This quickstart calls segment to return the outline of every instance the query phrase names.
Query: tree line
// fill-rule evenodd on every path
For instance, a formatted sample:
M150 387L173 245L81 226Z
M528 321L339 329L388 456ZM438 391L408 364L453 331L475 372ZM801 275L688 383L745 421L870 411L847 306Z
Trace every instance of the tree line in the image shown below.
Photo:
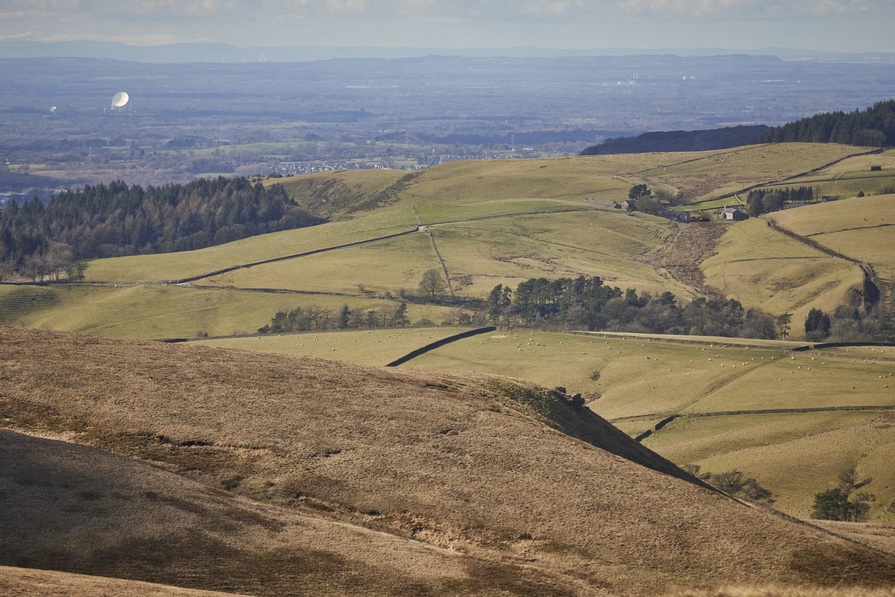
M756 140L760 143L798 142L837 143L860 146L887 147L895 145L895 99L877 103L863 111L846 112L840 111L819 114L772 128Z
M86 259L192 250L225 243L255 235L312 225L322 221L290 199L281 184L266 188L243 177L231 178L218 177L181 184L143 187L116 181L109 184L88 185L81 189L62 192L52 197L46 205L36 197L21 204L11 200L0 214L0 262L6 272L16 272L34 279L78 272L72 265Z
M750 191L747 197L747 212L751 217L756 217L762 214L782 210L786 203L793 203L810 202L814 200L814 191L813 187L799 187L792 189L788 188L772 190L760 189Z
M700 297L683 305L679 304L675 296L667 291L655 296L647 292L638 293L632 287L624 291L604 284L601 278L580 276L576 278L562 278L550 281L545 278L534 278L521 282L515 289L499 284L492 289L487 300L487 317L493 324L522 325L551 329L577 329L647 333L762 338L772 339L778 337L778 322L771 315L755 309L746 309L734 299Z
M295 333L299 332L404 327L410 324L407 314L407 304L402 302L397 305L383 305L376 309L351 308L346 304L337 311L317 305L300 306L293 309L277 311L270 323L259 329L258 333Z

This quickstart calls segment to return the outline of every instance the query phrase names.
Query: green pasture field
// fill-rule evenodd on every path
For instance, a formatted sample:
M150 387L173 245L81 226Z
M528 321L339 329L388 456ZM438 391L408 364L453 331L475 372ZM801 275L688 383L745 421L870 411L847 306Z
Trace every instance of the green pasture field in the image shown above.
M822 245L854 259L872 265L879 274L888 279L895 279L895 195L870 196L808 206L782 212L773 216L779 224L800 235L809 237Z
M382 214L366 216L362 219L333 222L311 227L273 233L249 238L222 245L193 251L92 260L85 271L85 280L92 282L110 282L114 283L176 280L205 274L232 266L285 256L297 253L379 237L413 229L416 225L416 219L410 209L396 209Z
M484 201L472 204L427 204L413 207L419 218L420 224L427 225L461 222L485 218L515 217L528 214L550 214L572 210L581 211L598 211L593 207L589 207L583 203L579 206L570 206L568 202L549 199L508 199L496 201Z
M600 276L609 284L625 288L630 287L657 292L669 290L682 297L692 296L692 290L647 263L632 258L658 248L674 229L674 225L666 220L641 215L631 216L608 210L591 210L583 212L559 213L449 224L432 227L432 233L451 276L465 281L464 294L483 297L498 283L514 285L533 277L549 278L586 276Z
M895 411L862 411L761 415L747 415L678 419L644 440L643 444L676 462L700 465L702 471L716 473L732 470L739 470L773 492L776 508L801 518L810 518L814 494L837 486L839 474L848 467L856 466L860 479L873 479L861 489L877 496L871 512L875 520L891 519L890 505L895 497L895 470L891 465L891 455L895 449Z
M217 339L196 341L196 343L217 348L226 348L340 360L371 366L383 366L427 344L458 333L465 330L451 327L425 328L408 328L377 330L355 330L324 333L274 334L254 337Z
M121 287L55 286L49 287L0 285L0 324L89 333L106 336L150 339L187 338L252 334L268 323L277 311L303 306L316 305L336 311L346 304L353 308L375 309L383 305L395 303L373 298L266 293L171 286L127 286ZM411 304L408 308L408 318L414 322L424 318L440 321L449 309Z
M848 173L831 178L820 175L801 177L789 181L782 185L771 185L761 188L765 190L780 190L805 186L813 189L815 198L819 199L825 196L844 198L854 198L862 193L867 196L879 195L883 190L895 188L895 171L884 172Z
M400 193L400 203L421 206L431 204L462 204L526 198L555 199L581 204L586 198L623 201L633 183L615 175L646 162L649 158L627 156L613 160L608 156L575 157L544 159L475 161L461 161L442 164L427 169L406 189Z
M320 215L326 216L343 214L347 209L361 202L370 195L385 189L407 175L407 171L370 168L319 173L266 180L264 186L280 185L284 187L288 195L301 205Z
M851 263L828 255L771 229L765 220L756 218L732 224L716 248L716 254L702 263L708 284L717 288L726 296L738 300L747 308L756 307L772 314L792 313L792 336L799 337L799 324L804 321L808 311L814 307L830 311L845 303L847 290L862 283L863 277L860 268Z
M790 354L781 343L738 345L735 339L698 339L690 344L652 339L540 333L516 328L453 343L410 361L401 367L446 369L500 374L531 380L551 387L560 385L589 397L589 407L631 435L639 435L670 414L776 409L801 409L847 406L895 405L895 373L895 360L872 363L821 350ZM778 509L807 518L815 493L833 486L840 471L856 463L862 475L880 480L867 487L881 498L872 515L876 520L892 517L885 509L895 496L895 475L886 456L895 448L895 411L870 410L811 413L746 415L678 419L644 440L644 444L679 464L699 464L704 471L718 473L735 469L754 477L775 493Z
M215 276L207 282L221 286L243 288L278 288L348 293L364 290L380 294L416 290L423 272L430 268L442 269L430 239L431 234L450 274L452 287L457 294L484 298L496 284L515 284L532 277L576 277L580 275L600 275L610 284L658 292L669 290L682 297L692 296L692 290L650 265L630 258L658 248L674 229L674 223L644 215L626 215L613 210L586 209L581 211L564 211L534 215L520 215L434 225L427 231L386 241L237 270Z
M877 195L881 189L895 186L895 151L889 150L879 153L862 152L836 162L827 167L789 179L784 182L760 186L759 188L770 190L809 186L813 188L817 199L822 196L855 197L861 192L867 195ZM871 166L880 166L881 171L871 171Z
M365 291L381 294L388 292L397 294L401 287L415 292L426 269L441 268L428 235L422 232L377 243L327 252L294 259L241 269L215 276L203 283L227 287L246 288L271 288L325 292L354 293Z
M671 341L659 338L550 333L516 329L473 338L449 345L415 359L403 366L440 368L491 373L527 379L549 387L564 386L571 392L579 392L591 400L591 408L610 421L635 417L660 419L673 414L735 410L747 408L798 408L829 405L844 406L857 403L854 395L837 402L832 395L816 404L813 397L807 404L802 391L811 357L799 355L797 362L790 359L788 353L793 344L768 341L762 344L739 344L737 339L693 337L689 340ZM848 387L858 383L865 388L867 404L888 404L885 383L877 377L888 372L883 368L862 368L846 359L844 368L834 364L831 354L828 370L821 380L837 388L848 380ZM765 402L755 403L750 396L762 382L775 392ZM643 425L631 430L639 434L651 426ZM802 375L788 374L790 369L799 370Z
M895 195L885 195L883 196L869 196L816 204L774 213L773 217L781 225L802 236L813 236L843 231L872 228L878 226L895 224Z
M634 437L653 427L666 416L733 411L895 405L895 393L884 386L895 383L895 349L884 347L843 348L790 352L798 343L697 337L660 338L643 335L549 333L518 328L504 329L449 344L406 363L401 368L430 369L509 376L584 394L591 409ZM775 493L775 507L794 515L808 517L814 494L833 485L841 469L856 464L861 475L875 479L867 488L879 497L871 513L873 520L888 520L887 506L895 497L895 484L888 457L895 446L895 411L870 410L732 415L679 418L648 437L643 444L679 464L697 464L710 473L738 469ZM437 329L412 329L339 332L208 340L200 343L211 346L329 358L379 366L430 342L463 330L444 326Z
M871 166L880 166L883 172L895 169L895 150L888 149L884 151L876 153L863 153L846 158L819 171L821 175L835 176L852 173L865 172L870 173Z
M673 164L664 164L636 174L649 182L654 181L677 189L683 193L687 204L718 199L759 184L786 179L819 168L843 158L867 150L850 146L829 144L782 143L778 144L746 146L727 150L684 154L687 158Z

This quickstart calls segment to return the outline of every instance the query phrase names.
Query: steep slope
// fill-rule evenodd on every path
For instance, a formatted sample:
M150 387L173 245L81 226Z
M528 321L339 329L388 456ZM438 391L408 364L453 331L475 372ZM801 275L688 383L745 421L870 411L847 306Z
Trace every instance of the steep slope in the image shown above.
M709 489L650 468L550 428L520 409L550 421L558 397L504 381L365 368L339 363L202 348L138 343L28 330L0 329L0 357L3 361L0 407L5 427L67 434L77 441L144 458L200 480L301 511L325 511L332 518L407 536L488 560L496 583L505 582L507 591L529 592L546 576L558 575L555 587L576 585L575 592L647 595L678 588L736 584L883 585L895 582L895 560L734 501ZM533 570L536 577L523 586L518 570ZM605 444L614 444L629 441L620 433ZM591 433L603 436L594 416ZM589 414L584 411L578 425L587 427Z
M16 566L49 569L255 594L413 594L421 588L448 593L488 593L493 584L490 564L404 538L241 498L223 490L192 481L141 462L89 447L0 430L0 492L4 505L0 519L0 562ZM519 577L503 586L522 590L568 590L563 584L508 565L500 568Z

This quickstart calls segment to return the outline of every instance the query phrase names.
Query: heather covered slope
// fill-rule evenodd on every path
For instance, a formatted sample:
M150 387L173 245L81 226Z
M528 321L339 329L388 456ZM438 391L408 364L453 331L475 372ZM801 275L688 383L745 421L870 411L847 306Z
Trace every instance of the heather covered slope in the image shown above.
M5 428L64 435L79 442L152 461L169 470L299 513L317 512L339 522L355 524L467 554L481 564L465 568L467 581L458 587L474 591L486 578L499 590L522 593L555 592L652 595L667 590L730 584L835 585L891 585L895 580L895 560L761 510L745 506L703 486L656 470L668 466L586 411L578 412L552 393L501 379L365 368L341 363L202 348L129 342L37 331L0 328L0 358L3 362L0 408ZM451 592L447 583L419 577L419 567L406 572L426 590ZM449 578L454 572L441 560L424 566ZM334 549L321 539L314 549ZM647 469L619 453L653 466Z
M248 500L140 462L86 446L33 437L4 430L0 434L0 490L4 504L0 516L0 562L5 565L55 570L249 594L370 594L415 593L420 587L452 593L487 592L489 582L476 572L484 563L412 540ZM562 589L556 582L537 582L537 575L520 572L519 587ZM105 586L116 594L126 594L126 587ZM143 594L138 587L131 587L132 595ZM4 588L4 574L0 574L0 588Z

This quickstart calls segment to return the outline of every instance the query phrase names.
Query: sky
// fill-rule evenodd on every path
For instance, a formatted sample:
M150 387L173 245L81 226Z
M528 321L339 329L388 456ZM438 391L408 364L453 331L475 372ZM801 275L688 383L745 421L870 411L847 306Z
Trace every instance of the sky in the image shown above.
M140 45L157 45L186 42L222 42L244 47L289 46L345 47L358 46L420 48L503 48L527 46L548 49L598 49L602 48L671 49L721 48L735 50L778 48L856 52L895 52L895 0L251 0L1 0L0 5L0 40L71 41L75 40L114 41Z

